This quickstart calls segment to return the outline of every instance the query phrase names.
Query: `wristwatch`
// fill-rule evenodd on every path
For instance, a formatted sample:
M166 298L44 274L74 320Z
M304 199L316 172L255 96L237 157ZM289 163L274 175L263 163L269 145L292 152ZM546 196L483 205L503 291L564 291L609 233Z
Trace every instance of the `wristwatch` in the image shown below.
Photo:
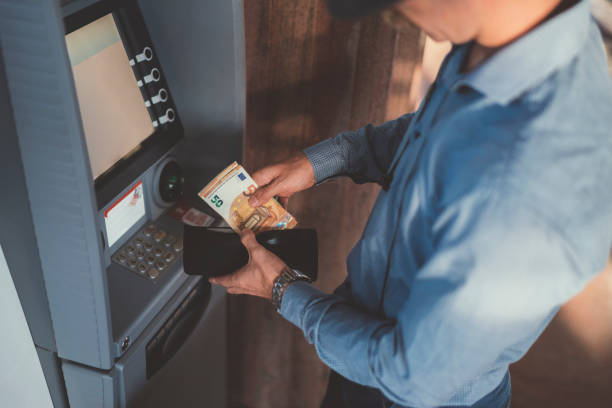
M286 267L281 273L274 281L272 292L272 303L275 308L277 312L280 312L282 297L285 291L290 284L296 281L304 281L309 283L313 282L311 278L297 270Z

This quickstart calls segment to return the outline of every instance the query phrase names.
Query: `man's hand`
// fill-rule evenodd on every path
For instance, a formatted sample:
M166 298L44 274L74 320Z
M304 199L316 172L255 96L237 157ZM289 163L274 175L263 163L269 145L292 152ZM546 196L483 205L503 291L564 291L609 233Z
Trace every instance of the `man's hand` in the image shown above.
M282 205L286 206L289 198L292 194L306 189L314 185L315 181L313 168L308 159L304 153L299 154L285 161L264 168L254 173L251 178L260 186L249 200L249 204L254 207L260 206L274 196L278 196Z
M232 274L224 276L211 278L208 280L212 283L224 286L230 294L246 294L271 299L274 281L286 266L284 262L274 254L266 249L257 242L254 233L249 229L245 229L241 235L241 240L249 254L249 260L247 264Z

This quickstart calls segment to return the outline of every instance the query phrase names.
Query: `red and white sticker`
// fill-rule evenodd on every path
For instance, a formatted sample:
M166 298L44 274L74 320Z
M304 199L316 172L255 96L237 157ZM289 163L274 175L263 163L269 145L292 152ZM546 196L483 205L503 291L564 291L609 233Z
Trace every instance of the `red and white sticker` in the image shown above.
M184 203L179 203L172 209L171 214L174 218L188 225L201 227L205 227L211 225L215 219L203 212L191 207Z
M108 244L109 248L124 234L145 215L145 207L144 192L141 180L119 199L105 210L104 215Z

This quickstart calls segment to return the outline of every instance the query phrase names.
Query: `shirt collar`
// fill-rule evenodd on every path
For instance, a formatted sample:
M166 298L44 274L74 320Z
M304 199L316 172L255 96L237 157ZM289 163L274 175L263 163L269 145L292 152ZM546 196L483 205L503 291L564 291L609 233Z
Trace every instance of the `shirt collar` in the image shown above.
M501 104L507 104L527 90L542 81L559 68L566 64L578 54L587 36L590 23L590 9L588 0L581 0L574 6L538 26L523 36L498 51L482 64L464 76L456 85L467 85L494 99Z

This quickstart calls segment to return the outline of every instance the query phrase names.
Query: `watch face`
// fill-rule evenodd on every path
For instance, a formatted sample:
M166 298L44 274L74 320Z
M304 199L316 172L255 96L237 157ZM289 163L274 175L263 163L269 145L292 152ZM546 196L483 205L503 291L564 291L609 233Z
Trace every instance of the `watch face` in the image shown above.
M290 269L293 276L293 280L299 279L302 280L307 280L309 283L312 282L312 279L307 275L295 269Z

